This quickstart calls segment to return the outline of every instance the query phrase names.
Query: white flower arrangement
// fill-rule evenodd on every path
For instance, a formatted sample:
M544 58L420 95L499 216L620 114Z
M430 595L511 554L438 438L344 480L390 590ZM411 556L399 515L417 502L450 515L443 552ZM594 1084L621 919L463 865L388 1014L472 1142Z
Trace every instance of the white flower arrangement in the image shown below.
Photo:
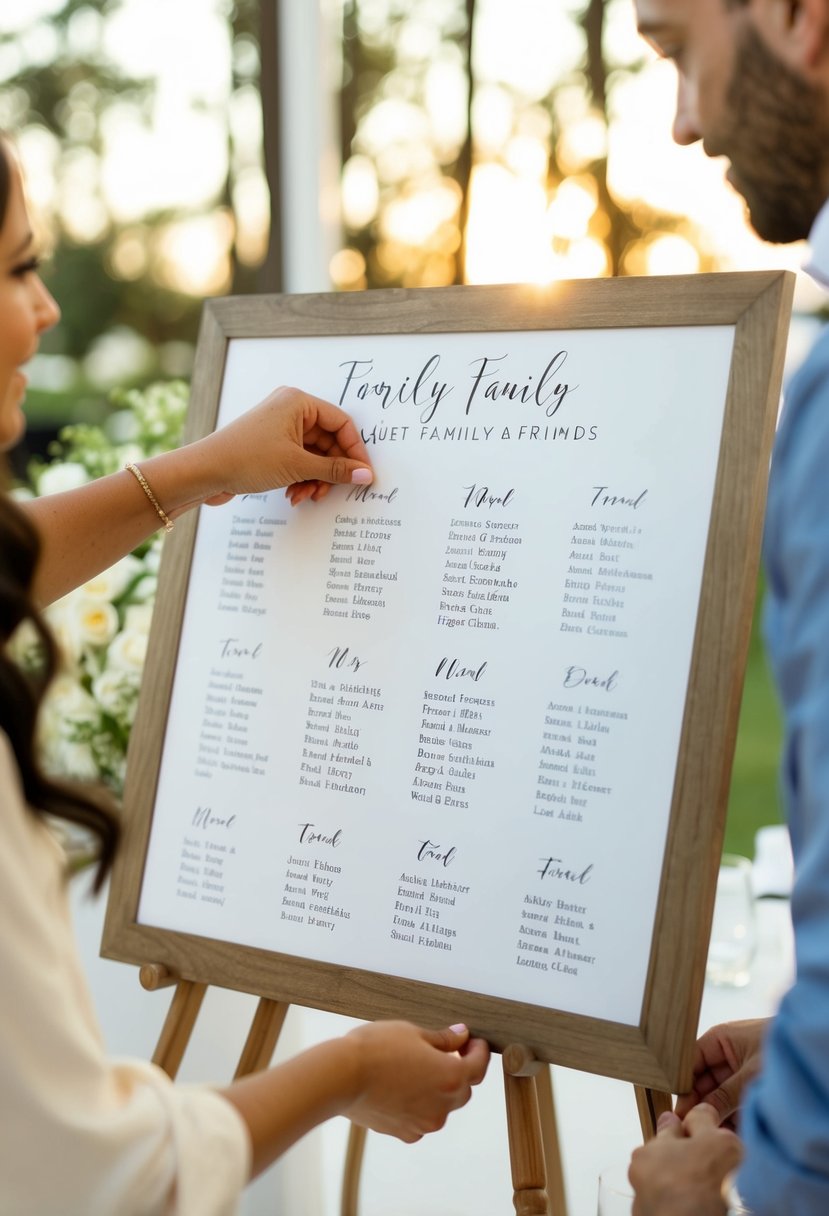
M101 780L117 794L122 793L130 729L134 719L152 615L163 536L161 532L110 568L47 608L45 614L61 652L62 670L48 690L40 712L39 735L43 765L53 774L85 780ZM95 426L68 426L61 431L55 456L49 463L34 465L29 473L36 496L68 489L178 445L188 400L188 387L180 381L119 394L114 400L121 407L104 428ZM13 652L23 667L36 667L38 656L34 635L22 628L12 641Z

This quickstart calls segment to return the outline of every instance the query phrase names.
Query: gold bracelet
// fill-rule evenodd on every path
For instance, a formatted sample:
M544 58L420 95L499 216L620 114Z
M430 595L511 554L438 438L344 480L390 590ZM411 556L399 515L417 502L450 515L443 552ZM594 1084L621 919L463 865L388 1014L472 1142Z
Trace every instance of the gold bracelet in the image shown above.
M125 470L129 471L136 479L164 525L166 532L170 532L174 528L174 523L164 511L160 505L146 479L140 469L134 463L126 463Z

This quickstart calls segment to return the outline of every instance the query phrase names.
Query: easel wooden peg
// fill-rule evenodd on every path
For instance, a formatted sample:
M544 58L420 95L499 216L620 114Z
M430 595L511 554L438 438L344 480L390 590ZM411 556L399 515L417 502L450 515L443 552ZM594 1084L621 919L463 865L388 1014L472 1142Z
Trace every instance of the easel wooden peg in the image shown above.
M177 978L165 965L154 963L142 965L139 970L139 980L143 988L148 991L157 991L177 984Z
M514 1192L514 1205L517 1216L566 1216L567 1210L550 1066L539 1060L529 1048L520 1044L513 1044L504 1049L502 1058L506 1101L510 1157Z

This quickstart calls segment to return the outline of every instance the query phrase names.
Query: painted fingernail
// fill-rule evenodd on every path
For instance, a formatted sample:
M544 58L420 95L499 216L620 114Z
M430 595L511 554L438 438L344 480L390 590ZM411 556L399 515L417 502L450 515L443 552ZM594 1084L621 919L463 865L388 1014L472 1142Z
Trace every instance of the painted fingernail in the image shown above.
M353 471L351 479L353 484L369 484L373 479L373 475L371 470L367 468L358 468Z
M468 1032L468 1027L464 1024L457 1024L450 1027L450 1030L458 1034L463 1034Z

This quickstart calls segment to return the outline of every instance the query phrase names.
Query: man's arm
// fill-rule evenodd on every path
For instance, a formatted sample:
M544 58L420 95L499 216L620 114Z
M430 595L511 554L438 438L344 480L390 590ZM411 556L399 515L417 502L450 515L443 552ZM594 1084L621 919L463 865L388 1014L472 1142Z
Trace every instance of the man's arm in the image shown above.
M829 474L829 336L827 332L792 383L775 448L769 492L765 544L767 579L766 635L785 718L785 743L781 772L797 873L791 902L798 976L773 1022L764 1047L762 1072L748 1091L739 1126L747 1156L737 1182L748 1209L761 1216L798 1212L798 1216L825 1216L829 1209Z

